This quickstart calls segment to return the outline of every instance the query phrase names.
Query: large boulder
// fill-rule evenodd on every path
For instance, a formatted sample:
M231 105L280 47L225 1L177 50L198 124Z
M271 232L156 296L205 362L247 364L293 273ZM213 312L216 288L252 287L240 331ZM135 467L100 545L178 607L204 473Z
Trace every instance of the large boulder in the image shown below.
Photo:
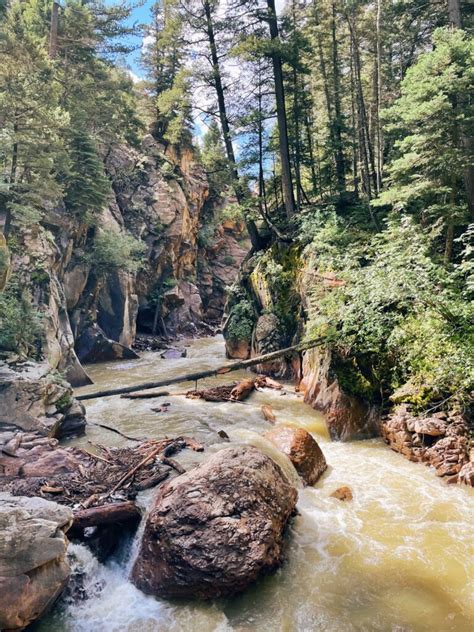
M146 524L137 558L132 571L132 580L143 592L163 597L194 597L207 599L237 593L243 590L261 574L275 569L281 563L285 528L296 504L298 491L288 483L279 467L268 457L254 447L229 447L217 453L202 465L173 480L158 492L146 519Z
M56 600L69 578L70 570L66 560L67 540L65 533L72 523L72 512L69 508L38 498L12 497L8 494L0 493L0 630L21 630L38 618Z
M120 359L135 359L140 358L136 352L120 343L107 337L104 332L99 326L95 324L85 329L76 340L75 346L77 355L81 362L92 363L117 360Z
M301 428L296 428L281 426L266 432L264 436L268 439L282 452L289 458L299 475L307 485L313 485L320 477L327 467L326 459L318 444L309 432Z
M75 436L84 434L86 422L84 406L73 397L73 391L70 385L57 374L51 372L48 364L28 363L17 366L15 371L10 365L0 363L0 430L22 430L28 432L37 432L44 436L60 438Z

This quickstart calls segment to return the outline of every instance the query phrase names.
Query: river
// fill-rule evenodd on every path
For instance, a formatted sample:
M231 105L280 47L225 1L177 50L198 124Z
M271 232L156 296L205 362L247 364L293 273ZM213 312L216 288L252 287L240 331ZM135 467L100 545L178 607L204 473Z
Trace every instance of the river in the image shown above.
M393 632L471 632L474 628L474 583L473 552L474 532L473 493L471 489L446 485L424 466L409 462L388 449L381 440L347 443L329 442L322 416L303 403L290 384L284 394L268 390L254 394L244 403L209 403L177 396L159 400L126 400L115 397L87 402L88 420L113 425L129 435L154 437L190 435L205 443L207 454L228 445L217 438L217 431L224 430L232 441L256 444L275 456L275 450L258 435L271 427L263 419L259 408L264 403L272 405L279 423L300 426L313 433L322 448L330 467L315 487L299 489L298 515L291 526L287 559L276 575L266 577L241 595L213 603L165 602L145 596L126 580L133 544L105 566L98 563L83 545L71 545L76 567L83 573L87 598L82 600L62 600L36 630L43 632L75 631L140 632L310 632L388 631ZM87 367L95 383L81 392L162 378L221 365L225 356L222 337L198 339L189 343L187 358L164 360L156 353L146 353L138 360L101 364ZM123 446L125 439L92 425L86 437L73 442L81 446L90 441ZM341 485L350 485L355 499L344 503L329 496ZM200 382L199 387L236 380L239 374L233 373ZM188 466L203 457L186 450L179 459ZM151 411L163 401L170 401L169 413ZM294 477L291 464L278 456L288 475ZM177 385L167 390L181 393L188 385Z

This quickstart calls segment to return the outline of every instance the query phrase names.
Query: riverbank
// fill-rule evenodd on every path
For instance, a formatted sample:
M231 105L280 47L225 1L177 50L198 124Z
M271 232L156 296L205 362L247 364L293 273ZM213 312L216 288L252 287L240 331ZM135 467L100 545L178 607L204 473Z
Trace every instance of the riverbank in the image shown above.
M287 560L277 575L265 578L239 597L208 604L183 603L175 604L146 597L128 582L126 557L130 555L131 542L105 566L97 563L83 546L73 546L88 598L61 601L37 629L42 632L85 631L106 626L110 630L167 630L183 632L202 630L239 630L262 629L278 632L285 629L326 629L335 632L401 628L420 632L433 629L432 621L440 632L468 632L472 626L474 611L470 600L472 579L469 550L473 535L471 507L473 491L465 487L448 487L425 467L405 460L385 446L381 439L347 443L329 442L323 416L308 407L290 385L282 396L278 391L255 392L246 403L213 403L173 396L168 412L154 413L157 400L125 400L118 398L91 401L87 407L88 420L115 426L127 434L152 438L189 434L205 444L207 455L229 445L218 438L217 432L224 429L232 443L252 443L281 461L281 455L260 435L270 427L259 410L264 403L273 407L278 423L304 427L317 437L330 467L314 487L299 489L298 515L291 529ZM223 342L218 338L191 341L186 359L162 360L158 354L146 353L138 360L88 366L96 385L80 389L85 392L163 375L177 375L186 370L210 368L223 362ZM73 439L69 444L86 446L87 440L119 446L127 443L125 439L96 426L90 426L88 437ZM330 495L343 484L351 488L354 500L343 503ZM205 457L187 450L178 457L186 468ZM208 379L198 386L227 383L240 375Z

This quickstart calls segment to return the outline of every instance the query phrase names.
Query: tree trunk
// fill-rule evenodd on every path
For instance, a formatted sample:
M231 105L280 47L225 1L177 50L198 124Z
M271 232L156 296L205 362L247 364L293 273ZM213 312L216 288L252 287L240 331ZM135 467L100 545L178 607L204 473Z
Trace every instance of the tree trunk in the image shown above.
M295 213L295 207L291 172L285 100L283 77L282 62L280 54L276 49L271 54L272 60L274 77L276 105L279 136L279 145L281 168L283 196L286 213L289 218ZM280 40L275 5L275 0L267 0L268 12L268 21L271 39L274 44L278 44Z
M377 148L377 159L376 182L377 193L380 193L382 186L383 154L383 139L380 113L382 98L382 75L381 60L382 56L381 51L381 36L380 32L381 26L382 0L377 0L376 27L376 126Z
M361 73L361 67L358 37L351 17L347 16L351 39L353 44L354 65L356 90L358 103L359 123L361 131L361 139L363 142L362 150L364 163L367 171L367 193L369 200L373 197L372 193L376 188L376 181L373 148L371 144L370 139L365 102L362 86Z
M462 22L460 4L460 0L448 0L448 8L449 22L453 27L461 29L462 27Z
M342 121L341 98L340 76L339 67L338 51L336 27L336 8L334 0L332 1L332 18L331 23L332 43L333 78L334 100L334 111L335 115L334 122L334 133L337 183L339 192L344 192L346 188L345 179L345 163L342 138Z
M352 134L352 154L353 180L354 192L357 198L359 197L359 185L358 164L359 166L358 157L358 142L357 138L358 134L358 127L356 113L355 81L354 75L353 52L353 44L351 39L350 44L350 67L351 89L351 112Z
M52 60L56 57L58 48L58 23L59 3L55 0L54 0L52 6L51 18L50 31L49 52L49 56Z
M317 195L318 187L318 180L316 172L316 166L313 147L313 142L312 137L310 120L307 114L305 116L305 125L308 147L310 162L310 167L312 187L312 191L313 195Z
M240 183L236 160L232 142L224 94L224 89L215 39L214 28L210 2L207 0L204 3L204 10L206 18L206 29L210 48L213 72L213 81L218 103L219 114L226 153L230 166L234 190L238 202L242 203L244 199L244 195ZM261 242L257 227L253 220L246 219L246 226L254 250L259 250L261 246Z

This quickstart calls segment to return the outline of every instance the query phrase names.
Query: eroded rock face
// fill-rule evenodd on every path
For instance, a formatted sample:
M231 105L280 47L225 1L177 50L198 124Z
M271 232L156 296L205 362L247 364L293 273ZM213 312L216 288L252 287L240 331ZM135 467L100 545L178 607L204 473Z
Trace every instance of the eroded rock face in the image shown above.
M411 414L406 406L401 405L381 423L382 436L392 449L400 453L411 461L424 463L435 468L437 476L444 477L451 483L458 482L473 486L474 482L472 455L470 451L469 431L465 420L457 414L448 415L444 412L436 413L430 417L417 417Z
M271 459L253 447L231 447L218 452L205 463L172 481L159 491L146 518L146 525L137 559L132 571L132 581L144 592L158 596L210 598L237 593L245 589L263 573L273 570L281 563L284 531L297 502L297 491L289 484L279 468Z
M327 426L332 439L345 441L349 440L370 438L378 435L379 410L376 406L371 406L363 399L345 392L341 387L331 367L331 351L319 348L307 350L303 357L302 372L303 376L300 385L300 389L304 394L306 403L325 414Z
M69 508L38 498L12 497L8 494L0 493L0 630L17 630L22 629L34 621L53 604L67 582L70 572L66 559L67 541L65 533L72 523L72 512Z
M320 477L327 467L326 460L318 444L312 436L305 429L280 426L273 429L263 435L268 439L282 452L289 458L299 475L307 485L313 485Z
M56 377L49 373L49 365L28 363L21 366L21 371L15 371L6 364L0 365L0 429L17 429L37 432L44 436L61 438L80 435L84 433L86 423L84 406L73 398L73 391L69 384L60 378Z

